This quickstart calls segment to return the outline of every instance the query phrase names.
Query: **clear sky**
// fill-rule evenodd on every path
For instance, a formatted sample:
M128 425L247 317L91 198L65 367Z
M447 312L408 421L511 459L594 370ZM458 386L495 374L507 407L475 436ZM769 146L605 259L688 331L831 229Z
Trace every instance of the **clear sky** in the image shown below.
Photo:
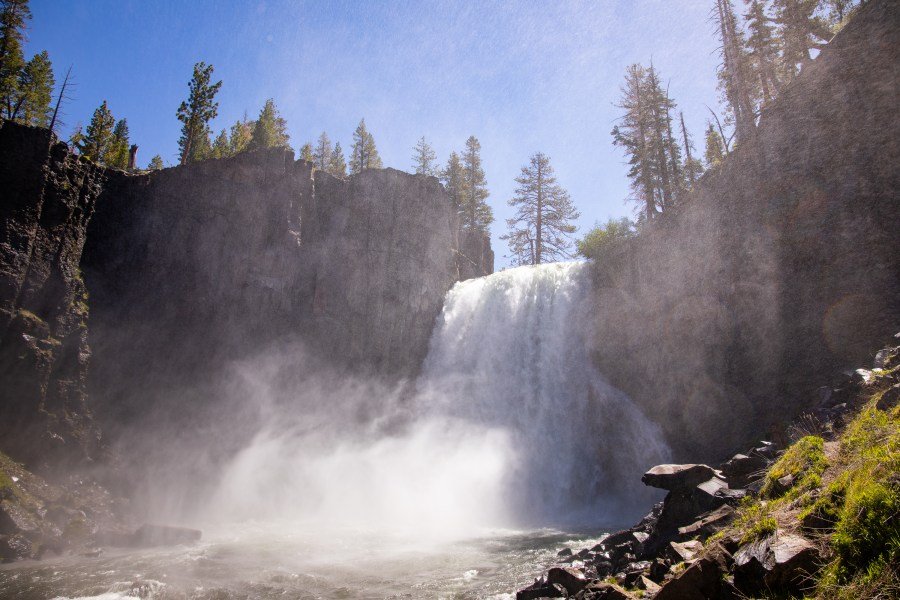
M685 116L699 153L709 106L716 108L716 41L708 18L711 0L598 0L581 2L387 1L189 0L33 0L27 52L49 51L59 81L70 63L77 86L65 111L66 130L89 121L92 111L106 98L116 118L127 117L133 142L140 146L138 162L145 165L158 152L168 164L176 164L180 123L174 118L196 61L214 64L216 78L223 80L214 131L227 127L246 112L253 119L266 99L272 96L287 122L294 149L325 131L347 150L361 116L372 131L385 166L411 171L412 146L424 134L442 162L472 134L479 138L495 216L492 232L498 268L507 265L505 244L501 240L517 175L531 154L539 150L550 156L561 184L569 190L582 216L578 223L581 233L595 222L633 213L624 200L628 193L625 160L609 134L620 112L615 106L627 64L653 61Z

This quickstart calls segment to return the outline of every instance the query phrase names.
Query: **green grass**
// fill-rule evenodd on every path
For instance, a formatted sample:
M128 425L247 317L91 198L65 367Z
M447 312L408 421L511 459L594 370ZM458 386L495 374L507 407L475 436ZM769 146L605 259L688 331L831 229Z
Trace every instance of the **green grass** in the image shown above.
M821 476L828 465L824 452L824 440L818 436L810 435L802 438L792 445L770 469L765 478L764 484L760 494L762 498L776 499L789 494L791 499L795 499L807 491L817 488L821 485ZM788 475L793 476L794 481L789 489L783 489L778 480Z

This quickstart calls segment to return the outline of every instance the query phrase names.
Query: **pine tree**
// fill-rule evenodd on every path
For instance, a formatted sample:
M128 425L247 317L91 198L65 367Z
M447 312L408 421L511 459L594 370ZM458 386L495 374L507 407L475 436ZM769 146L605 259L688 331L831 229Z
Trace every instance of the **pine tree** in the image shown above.
M438 176L438 171L435 165L436 155L434 151L423 136L417 143L414 149L414 154L412 158L415 173L432 176Z
M230 129L229 142L229 155L232 156L245 151L249 148L252 137L255 124L249 121L245 115L243 120L235 122Z
M765 105L773 99L780 87L780 83L776 74L776 69L778 58L778 50L771 21L765 11L764 1L760 0L745 0L748 5L748 11L745 15L749 34L746 41L747 51L750 66L753 73L753 79L758 87L754 96L758 97L761 103Z
M318 138L313 154L313 162L316 168L323 171L328 171L332 158L333 149L332 148L331 142L326 132L323 131Z
M0 104L0 118L11 118L18 98L18 91L20 75L25 63L22 48L26 23L32 17L27 0L0 0Z
M645 68L640 65L631 65L627 70L619 107L625 111L620 124L613 128L614 145L621 146L628 157L629 170L627 175L631 180L631 200L637 203L641 220L651 220L659 213L676 208L686 188L685 167L682 163L680 143L673 132L671 112L675 109L675 104L661 86L658 74L653 67Z
M682 135L682 141L685 154L685 161L684 166L685 176L689 185L692 186L703 173L703 166L701 162L693 157L692 152L694 148L691 138L686 128L683 112L680 112L680 124Z
M302 145L299 152L299 159L310 162L314 162L314 153L313 148L311 143L307 142Z
M81 145L83 144L84 136L85 138L82 124L78 123L73 130L67 142L72 149L80 152Z
M857 0L825 0L825 5L827 9L827 15L833 30L837 30L841 25L853 12L859 5Z
M467 140L462 156L463 176L463 181L460 207L463 227L471 231L479 231L487 233L490 225L494 220L492 211L486 200L489 196L485 174L482 166L480 153L481 147L479 142L475 136L470 136Z
M523 167L521 175L515 179L518 184L515 197L509 200L509 205L517 209L514 217L507 220L509 233L500 238L508 241L514 264L520 265L545 263L572 257L572 236L577 227L571 222L581 216L572 204L569 194L558 184L548 157L539 152L531 156L529 164Z
M749 82L749 63L742 34L738 27L733 6L731 0L717 0L713 16L718 27L721 43L722 64L719 73L720 85L725 101L728 120L734 124L737 144L750 137L755 127L755 112L751 86Z
M327 170L332 175L336 177L343 178L347 177L347 167L342 149L340 143L336 143L332 152L330 162Z
M815 14L820 0L773 0L773 7L775 11L775 20L779 27L779 33L782 50L783 68L789 77L795 76L801 65L811 58L810 50L819 46L817 40L826 41L831 38L832 32L823 21Z
M459 213L463 202L465 175L458 152L451 152L445 169L441 171L440 177L445 189L450 197L455 210Z
M130 143L129 142L129 131L126 119L121 119L116 123L112 133L112 138L101 160L105 164L109 166L124 169L128 168Z
M253 150L265 148L289 148L286 120L280 116L274 100L270 98L266 101L254 126L252 138L249 145L249 149Z
M226 158L231 156L231 146L228 133L225 129L222 129L219 135L215 139L212 144L211 157L217 159Z
M221 81L210 83L211 76L214 69L212 65L207 65L203 62L194 64L193 75L189 85L189 98L180 104L176 114L178 119L183 123L181 136L179 140L180 156L180 163L184 164L205 158L209 155L210 149L209 135L210 131L208 122L217 116L218 104L214 99L222 85Z
M163 160L161 156L157 154L151 160L148 165L147 170L160 170L164 168Z
M705 140L705 151L704 156L707 168L712 168L721 162L724 157L724 143L720 134L714 127L712 123L708 123L708 127L706 131Z
M107 156L113 140L113 131L115 124L115 119L109 109L106 100L94 111L92 118L78 147L81 155L96 162L102 162Z
M360 173L364 170L372 168L382 168L382 163L377 150L373 136L367 129L363 118L359 124L353 135L353 145L351 151L350 163L349 167L351 176Z
M43 51L32 58L20 72L17 88L17 99L10 118L28 125L47 127L50 119L51 110L52 90L55 82L51 63L47 52Z

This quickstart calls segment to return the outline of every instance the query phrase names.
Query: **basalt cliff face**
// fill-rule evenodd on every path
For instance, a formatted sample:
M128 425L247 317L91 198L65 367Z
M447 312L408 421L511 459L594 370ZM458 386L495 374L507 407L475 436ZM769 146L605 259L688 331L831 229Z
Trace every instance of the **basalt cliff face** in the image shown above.
M819 401L817 387L837 370L859 364L900 328L900 127L896 110L900 72L900 6L895 2L868 3L761 115L757 133L701 179L679 213L648 227L596 265L597 298L595 355L602 371L638 401L662 426L681 458L714 460L723 458L735 445Z
M87 337L87 293L78 268L88 224L105 176L101 168L69 154L66 144L54 143L49 131L3 124L0 128L0 339L0 449L34 466L63 465L97 457L101 445L87 399L86 375L90 355Z
M5 123L0 131L0 185L4 191L0 253L0 310L3 450L22 460L49 456L47 440L65 449L76 445L82 458L96 453L100 441L87 404L88 391L101 423L129 422L139 428L147 416L168 412L187 400L183 390L193 388L192 402L202 405L215 390L208 386L233 364L277 346L297 349L297 360L396 380L415 375L426 352L430 332L447 290L459 279L492 272L493 256L486 238L461 234L451 202L437 180L389 169L367 171L344 180L317 171L285 150L274 149L138 175L103 169L69 154L64 144L51 144L49 132Z

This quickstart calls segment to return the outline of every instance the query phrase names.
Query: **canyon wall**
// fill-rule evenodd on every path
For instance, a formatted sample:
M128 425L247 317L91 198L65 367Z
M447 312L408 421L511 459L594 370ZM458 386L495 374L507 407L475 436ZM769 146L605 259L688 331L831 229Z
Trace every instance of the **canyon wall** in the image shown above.
M900 119L897 115L900 86L900 7L896 2L869 2L761 115L757 133L702 178L677 214L659 220L595 264L597 290L595 358L612 383L630 393L663 427L681 458L714 460L743 439L762 434L767 426L782 421L817 401L816 387L840 369L863 363L900 328Z
M78 268L88 224L104 179L103 169L70 154L65 144L55 142L49 131L3 123L0 127L0 303L0 438L3 450L33 466L63 465L94 459L100 451L99 433L94 423L87 398L86 378L90 354L87 337L87 293Z

